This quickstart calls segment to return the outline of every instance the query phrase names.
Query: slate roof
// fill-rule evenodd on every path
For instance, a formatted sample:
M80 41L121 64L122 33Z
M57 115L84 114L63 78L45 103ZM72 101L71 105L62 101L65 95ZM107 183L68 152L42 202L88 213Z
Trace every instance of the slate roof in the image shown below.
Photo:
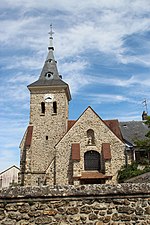
M53 49L50 48L48 54L47 58L45 62L39 78L38 80L28 86L28 87L39 86L60 86L62 85L67 87L69 85L65 83L61 78L58 72L57 65L57 63L54 58ZM49 72L53 74L53 78L51 79L46 79L45 75Z
M53 87L61 87L65 89L67 93L68 99L69 100L71 100L71 96L68 84L63 81L61 76L59 75L57 67L57 61L55 61L54 55L53 50L54 52L54 48L49 46L48 51L49 49L48 54L45 62L38 80L29 85L28 86L29 89L35 87L44 87L46 86L50 88Z
M134 142L139 139L141 140L146 138L145 137L146 134L149 130L148 126L143 122L145 121L128 121L126 122L119 122L121 131L123 138L128 145L132 147L133 146L135 145Z

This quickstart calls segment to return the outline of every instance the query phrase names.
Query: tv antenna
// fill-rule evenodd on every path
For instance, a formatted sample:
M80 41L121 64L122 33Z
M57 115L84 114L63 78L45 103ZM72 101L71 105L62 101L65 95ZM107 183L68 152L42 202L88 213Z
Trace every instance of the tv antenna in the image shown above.
M146 97L142 103L143 104L145 108L145 111L148 115L148 110Z

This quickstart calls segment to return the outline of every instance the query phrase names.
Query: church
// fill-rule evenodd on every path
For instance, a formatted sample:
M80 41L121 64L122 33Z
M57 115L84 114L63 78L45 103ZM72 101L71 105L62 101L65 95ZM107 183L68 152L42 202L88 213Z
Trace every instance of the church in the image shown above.
M120 124L117 120L103 120L89 105L77 120L68 120L69 103L71 96L69 85L63 81L61 76L58 71L57 62L54 56L54 52L52 30L50 33L50 43L48 49L48 54L40 75L38 80L28 86L30 93L30 119L29 124L20 145L20 184L25 186L46 185L67 185L90 184L116 184L118 171L126 162L131 160L131 148L127 151L126 150L127 145L123 137ZM129 152L127 157L126 151ZM124 129L124 125L122 125L122 129Z

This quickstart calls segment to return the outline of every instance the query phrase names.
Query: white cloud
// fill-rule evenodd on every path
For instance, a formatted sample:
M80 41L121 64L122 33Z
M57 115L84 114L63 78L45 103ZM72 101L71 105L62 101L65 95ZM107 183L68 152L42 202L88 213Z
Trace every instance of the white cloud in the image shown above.
M125 88L129 87L133 87L135 85L143 86L144 85L149 87L150 85L150 78L145 77L145 79L143 79L143 76L139 75L132 76L126 79L124 78L120 78L124 76L114 77L108 78L104 77L101 75L96 77L90 76L88 77L89 83L93 81L93 83L102 84L110 86L114 86L127 87Z
M113 103L120 102L129 101L133 101L131 100L130 99L126 97L121 95L109 94L88 94L88 97L90 101L94 104L109 103L109 102Z
M33 82L37 79L37 76L36 75L32 75L26 74L19 72L21 73L19 73L16 75L12 77L8 80L8 83L15 83L15 84L19 82L20 83L26 84L27 82L29 84Z
M77 59L76 61L64 62L61 64L60 63L59 70L64 74L72 73L73 71L73 73L80 72L88 68L86 67L88 66L86 61L82 59ZM70 74L67 76L71 76Z
M138 90L141 86L145 86L145 91L147 86L148 89L150 86L150 79L148 78L143 79L143 76L139 75L135 76L130 76L129 78L125 79L124 76L120 75L119 77L119 75L115 77L104 77L103 75L99 74L99 76L92 76L81 73L77 72L79 73L74 73L65 77L66 82L71 86L72 93L74 94L78 93L79 90L85 86L92 85L92 86L97 85L101 85L115 87L116 86L123 88L125 89L123 90L127 90L126 88L128 88L128 94L131 93L133 93L130 95L133 95L134 91L136 96L138 94ZM133 88L136 84L138 87L133 89ZM141 91L140 90L139 95L141 95ZM144 91L143 89L143 93L144 95ZM147 93L146 91L145 94ZM122 80L121 78L122 76ZM93 91L94 93L94 90Z
M21 104L19 103L22 102L22 108L26 108L26 102L28 102L29 98L29 92L27 88L27 85L31 84L33 82L38 79L38 77L34 75L30 75L25 73L21 73L16 74L5 80L5 85L1 86L3 85L0 86L1 96L2 97L0 101L0 103L3 103L4 105L4 102L7 103L10 101L13 105L15 104L17 108L17 104ZM3 107L4 110L7 106L6 103Z
M76 1L62 1L58 0L52 1L50 5L48 0L42 1L17 1L13 2L10 0L5 0L1 7L9 6L13 8L18 7L21 12L24 7L24 12L20 14L20 18L7 20L2 20L1 33L1 41L6 44L11 46L16 44L15 48L22 46L35 49L42 52L44 46L46 46L46 36L48 28L48 24L50 23L49 19L53 19L57 18L56 23L57 25L55 42L59 57L61 58L74 56L87 51L87 49L92 49L94 48L106 54L113 54L117 60L123 63L125 60L122 55L126 54L128 47L124 46L124 41L127 36L149 30L150 19L144 15L150 11L150 5L148 0L143 1L141 7L141 1L137 0L132 1L132 4L129 0L123 1L115 0L110 0L106 1L102 0L92 1L80 1L80 4L76 4ZM37 13L33 16L24 16L24 13L37 9ZM52 11L54 15L47 18L46 20L48 12L50 16ZM54 9L58 10L59 15L53 12ZM45 14L44 13L45 7L47 10ZM4 31L3 27L8 27Z
M1 73L0 77L1 81L1 97L0 102L2 106L1 117L6 120L6 123L1 123L1 139L3 137L0 149L0 161L6 165L16 160L16 156L14 150L19 142L17 136L23 133L26 121L26 111L29 107L29 92L26 86L36 80L39 76L38 71L42 68L46 55L46 51L48 44L48 36L49 24L53 23L55 33L54 38L55 54L58 61L58 68L64 79L70 85L72 94L80 94L81 98L88 99L91 103L104 106L104 111L111 104L115 103L115 107L119 103L128 104L127 108L119 109L118 117L129 119L139 118L136 112L132 116L126 113L130 107L132 102L135 106L144 97L149 98L149 89L150 83L149 74L149 70L150 65L149 61L150 51L149 38L146 34L150 28L150 1L148 0L129 0L81 0L79 4L74 0L31 0L3 0L1 3L0 15L1 25L0 30L1 34L0 38L1 54ZM96 71L91 67L91 63L102 64L104 59L108 67L114 65L114 61L118 66L124 64L124 68L119 67L118 74L110 74ZM140 75L140 72L130 72L129 64L139 65L140 69L144 66L147 70ZM135 40L134 36L139 37L138 43L140 50L135 48L134 44ZM105 86L112 90L114 87L113 94L104 92ZM97 90L94 89L98 86L104 90L100 89L100 93L96 94ZM93 94L87 94L89 88L91 88ZM13 117L15 121L11 126L10 123ZM24 117L24 123L20 121L20 117ZM90 75L90 69L93 70L93 76ZM122 110L126 115L121 114ZM132 43L128 43L130 38ZM115 109L113 113L117 115ZM94 51L94 60L92 56ZM124 75L127 70L127 76ZM125 68L122 74L120 73Z
M116 57L118 57L118 60L124 64L132 63L145 66L146 67L150 67L150 63L149 58L150 58L150 54L138 55L133 56L135 55L122 55L120 54Z

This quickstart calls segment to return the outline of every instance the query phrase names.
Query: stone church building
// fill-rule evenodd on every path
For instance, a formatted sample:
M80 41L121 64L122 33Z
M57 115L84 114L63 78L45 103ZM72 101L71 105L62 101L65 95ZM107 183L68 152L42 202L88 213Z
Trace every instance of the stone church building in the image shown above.
M54 48L52 42L53 38L51 34L50 39L50 44L48 48L48 55L38 80L28 86L30 93L30 119L29 124L20 145L21 152L20 167L20 181L22 185L47 185L90 184L101 184L106 183L113 184L117 183L117 174L122 165L124 165L126 160L125 155L125 149L126 145L124 141L118 120L102 120L98 114L89 106L80 116L77 120L68 120L69 102L71 99L70 89L68 84L64 82L58 72L57 63L54 57Z

